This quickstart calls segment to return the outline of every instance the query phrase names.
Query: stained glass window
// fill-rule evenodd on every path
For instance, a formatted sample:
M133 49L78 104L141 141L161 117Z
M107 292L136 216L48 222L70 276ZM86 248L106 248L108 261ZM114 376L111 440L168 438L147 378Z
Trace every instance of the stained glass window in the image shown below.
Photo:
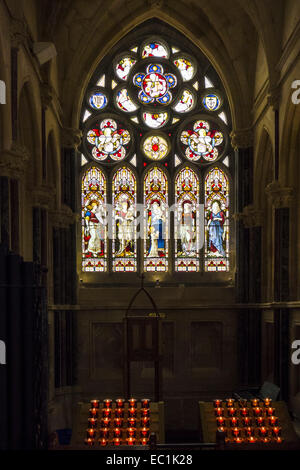
M168 184L166 175L161 169L155 166L150 169L146 174L144 181L144 199L145 221L144 246L144 270L147 272L165 272L168 268L168 243L169 239L168 226Z
M103 272L107 270L107 235L106 212L106 179L104 173L98 168L92 167L85 172L82 181L81 195L82 211L82 270L88 272Z
M229 176L233 170L233 150L230 146L228 137L231 129L231 112L222 81L210 62L195 45L182 36L177 37L165 24L163 36L154 36L147 22L143 27L143 33L129 32L126 45L125 38L102 59L92 75L84 96L80 117L83 136L79 151L82 172L87 168L82 184L82 271L123 273L143 271L156 273L173 272L175 276L203 272L227 272L229 267ZM174 224L169 225L169 208L174 214ZM103 217L107 213L111 215L111 219Z
M142 148L143 148L143 151L147 157L153 160L160 160L164 158L167 154L169 149L169 146L167 140L163 137L159 135L151 135L144 140Z
M175 181L175 218L174 227L175 249L175 270L181 272L195 272L199 271L199 220L200 216L199 209L199 181L195 171L188 167L184 167L178 174Z
M132 171L128 168L124 166L117 171L114 176L112 185L113 227L113 244L112 248L113 262L113 271L122 272L134 272L137 268L137 261L136 257L137 253L136 232L136 179Z
M224 171L217 167L213 167L208 173L205 179L205 271L229 271L229 181Z

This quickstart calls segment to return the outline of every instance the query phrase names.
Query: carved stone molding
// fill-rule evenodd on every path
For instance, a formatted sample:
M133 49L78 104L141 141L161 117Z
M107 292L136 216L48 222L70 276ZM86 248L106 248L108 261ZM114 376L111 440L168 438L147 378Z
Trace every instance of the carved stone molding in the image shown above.
M46 83L42 83L40 86L40 90L42 106L46 109L50 106L52 102L54 97L54 93L53 88L52 86Z
M27 24L25 20L21 20L16 18L12 18L10 25L10 29L11 45L12 47L17 48L21 45L24 45L25 48L29 49L30 39L30 37Z
M34 207L40 207L49 209L54 206L55 202L55 196L56 192L54 188L50 186L42 185L44 186L36 187L31 191L32 197L32 203Z
M266 187L265 191L271 203L274 208L280 208L289 207L293 204L294 200L294 188L290 187L282 187L278 180L272 182Z
M236 150L239 148L248 148L253 146L254 136L253 129L249 128L245 129L241 129L233 130L230 135L231 139L231 143L232 147Z
M19 143L15 142L12 145L10 150L4 150L0 152L0 175L18 179L23 175L26 168L26 165L29 159L29 153L26 147Z
M272 107L274 111L279 109L281 94L281 89L277 86L272 88L271 88L268 90L267 99L268 106Z
M147 0L147 4L152 8L162 9L161 8L163 7L164 1L165 0Z
M63 204L60 210L54 210L49 213L51 222L54 227L63 228L68 228L71 224L76 223L79 219L79 215L73 212L68 206L64 205Z
M244 207L243 211L244 212L235 214L234 218L239 221L242 221L245 227L248 228L260 226L262 225L263 217L263 210L257 208L253 205L249 205Z
M82 132L80 129L72 128L63 128L62 131L62 144L64 147L71 148L75 148L75 149L80 145L82 136Z

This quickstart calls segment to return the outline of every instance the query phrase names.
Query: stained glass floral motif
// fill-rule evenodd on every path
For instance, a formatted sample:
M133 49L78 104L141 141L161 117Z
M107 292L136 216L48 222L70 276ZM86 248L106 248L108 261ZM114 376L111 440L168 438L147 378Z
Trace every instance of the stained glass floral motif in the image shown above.
M153 271L162 272L167 271L168 267L168 212L167 208L168 200L168 184L166 175L159 167L152 167L147 173L145 177L144 184L145 228L144 239L144 271L149 272Z
M147 112L143 113L143 119L145 123L148 127L155 128L160 128L164 126L167 123L168 119L168 113L150 113Z
M218 109L219 109L221 103L219 97L215 94L208 94L203 97L203 104L206 109L210 111L215 111Z
M175 183L175 221L174 225L175 247L175 270L181 272L194 272L199 271L199 212L198 208L199 200L199 181L194 171L188 167L184 167L177 175Z
M127 57L123 57L117 64L115 70L118 77L123 80L127 80L129 72L130 72L131 68L135 65L136 61L136 60L131 57L125 56Z
M145 45L142 51L142 58L153 57L169 58L168 57L168 52L166 48L161 43L157 42L150 42L149 44Z
M105 94L100 92L96 92L90 95L89 102L90 106L95 110L100 110L104 108L107 104L107 98Z
M143 143L143 151L147 157L153 160L160 160L164 158L167 154L168 152L168 143L166 139L164 137L155 135L154 136L150 136L145 139Z
M229 182L225 173L220 168L216 167L209 171L205 179L205 271L229 271Z
M133 83L141 89L138 95L139 99L143 104L147 104L152 103L156 101L161 104L169 104L172 100L172 95L169 90L175 87L177 83L177 79L174 75L170 73L164 74L164 70L162 66L157 64L150 64L146 69L146 74L142 73L136 74L133 78Z
M194 107L195 101L195 100L194 96L192 92L186 89L184 89L182 95L180 99L174 107L175 112L184 113L189 111Z
M126 88L122 88L124 89L119 90L116 95L116 101L117 105L122 111L127 112L132 112L138 109L137 108L137 107L132 101L128 94L128 92Z
M95 160L106 160L109 155L113 160L118 161L123 160L126 156L126 150L125 146L129 143L131 138L128 130L122 128L118 128L116 121L112 119L105 119L100 122L100 129L95 128L88 131L87 136L87 141L93 146L91 151L92 155Z
M107 241L106 208L106 179L102 171L94 166L87 170L82 179L81 197L82 209L82 270L88 272L103 272L107 270Z
M184 58L179 58L173 61L175 65L179 70L183 79L183 81L188 81L192 79L194 75L195 71L194 67L190 61Z
M210 124L206 121L199 120L194 123L193 130L189 129L182 132L180 138L182 143L187 146L185 153L186 158L192 161L198 161L201 157L207 161L213 161L217 159L219 154L217 147L222 144L223 140L223 135L220 131L214 130L210 130Z
M132 171L126 167L121 167L115 174L113 178L112 189L113 217L113 241L112 245L113 263L113 271L120 272L135 272L137 267L136 250L137 249L136 242L136 179Z

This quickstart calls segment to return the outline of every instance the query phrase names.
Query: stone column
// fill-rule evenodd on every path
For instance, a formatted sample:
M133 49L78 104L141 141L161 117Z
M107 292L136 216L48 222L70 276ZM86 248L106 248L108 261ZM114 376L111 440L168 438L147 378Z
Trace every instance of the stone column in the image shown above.
M294 190L290 187L282 187L277 179L267 186L266 192L271 202L274 213L274 302L286 302L290 300L289 281L289 270L290 226L290 212L293 206L294 198ZM289 377L290 355L290 317L288 308L279 308L274 310L274 335L275 339L274 344L275 349L274 354L275 359L274 370L274 379L276 383L280 388L281 399L288 400L289 396Z

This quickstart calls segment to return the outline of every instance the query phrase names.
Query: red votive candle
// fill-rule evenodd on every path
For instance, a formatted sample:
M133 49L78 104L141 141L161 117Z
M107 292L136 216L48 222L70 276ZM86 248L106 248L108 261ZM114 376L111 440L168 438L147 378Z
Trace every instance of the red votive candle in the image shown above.
M225 436L227 436L227 428L223 427L219 427L217 428L218 432L220 432L224 433Z
M242 420L243 425L246 426L251 426L252 424L252 419L248 417L243 417Z
M249 410L246 408L241 408L240 412L241 416L245 417L249 415Z
M110 399L104 399L103 402L105 408L111 408L112 406L112 400Z
M271 407L267 407L269 408L266 408L266 415L269 416L273 416L275 411L275 409Z
M213 400L214 407L217 408L221 407L222 405L222 400L220 399L217 399Z
M234 417L229 420L231 428L232 427L238 427L239 424L239 420L235 417Z
M94 438L89 438L91 437L85 439L85 444L89 446L93 446L94 444Z
M272 428L272 432L274 436L280 436L281 434L281 428L276 426Z
M136 437L136 428L131 428L131 427L127 429L127 436L130 437Z
M272 399L270 398L265 398L264 400L264 404L266 407L270 407L272 403Z
M119 446L121 443L121 439L117 437L113 439L113 442L115 446Z
M270 426L276 426L278 423L278 418L275 416L271 416L268 418L268 422Z
M271 441L269 437L263 437L262 439L261 437L261 442L267 444L265 443L269 443Z
M108 418L102 418L101 421L101 426L102 428L106 428L110 426L110 421L112 421Z
M147 417L141 417L141 426L144 427L149 427L150 419ZM135 427L135 424L134 425Z
M255 398L256 399L251 399L251 403L252 407L258 407L259 405L259 400Z
M127 438L127 444L130 445L134 445L135 443L135 438L131 437Z
M119 398L115 400L116 406L116 408L124 408L124 406L125 400L121 398Z
M232 429L232 435L235 437L237 437L241 435L241 431L240 428L236 427Z
M114 437L121 437L121 429L119 428L115 428L113 432L114 433Z
M110 418L111 416L111 409L109 408L103 408L102 411L102 416L105 418Z
M137 412L136 408L129 408L128 411L128 416L131 417L136 417L136 410Z
M103 438L100 438L99 441L100 446L106 446L108 442L107 439Z
M114 426L117 427L122 427L123 421L123 419L121 418L115 418L114 421Z
M98 409L94 408L91 408L89 411L90 417L97 418L98 416Z
M257 416L262 416L262 409L260 407L256 407L254 408L253 409L254 415Z
M265 421L263 417L260 417L256 418L256 423L258 427L261 427L265 425Z
M149 437L149 428L144 427L144 429L143 427L140 431L142 437Z
M245 434L248 436L253 436L254 434L254 428L250 427L246 427L244 430Z
M262 437L266 437L268 434L268 430L267 428L263 426L263 428L262 426L259 430L259 435Z
M225 419L222 417L217 417L216 419L218 427L224 426L225 424Z
M244 440L240 437L235 437L233 441L233 442L238 444L243 443Z
M91 407L91 408L95 408L99 409L99 400L94 399L90 401Z
M235 416L236 414L236 410L233 406L232 408L228 408L228 416Z
M141 445L147 445L148 443L148 438L142 438L141 441Z
M275 442L279 444L283 442L283 439L279 436L278 436L274 438L274 442Z
M91 438L95 438L96 433L96 429L94 428L88 428L86 431L88 439L89 437Z
M253 436L251 436L248 438L248 442L250 443L254 443L258 440Z
M120 418L124 416L124 409L122 408L116 408L115 411L115 415L116 417L120 417Z
M97 423L97 419L95 418L89 418L88 420L88 424L90 428L92 428L96 427Z
M141 416L145 417L149 417L150 411L150 410L146 408L142 408L141 411Z
M129 427L135 427L136 425L136 418L128 418L127 422Z
M132 398L128 400L129 406L131 408L136 408L137 406L137 400L134 398Z
M226 399L226 403L228 408L232 408L234 405L235 400L232 398L228 398L230 399Z
M109 434L109 428L101 428L100 431L100 436L103 438L108 438Z
M220 408L215 408L215 415L218 416L223 416L224 414L224 409L219 407Z
M141 407L144 408L149 408L150 406L150 399L147 399L145 398L141 400Z

